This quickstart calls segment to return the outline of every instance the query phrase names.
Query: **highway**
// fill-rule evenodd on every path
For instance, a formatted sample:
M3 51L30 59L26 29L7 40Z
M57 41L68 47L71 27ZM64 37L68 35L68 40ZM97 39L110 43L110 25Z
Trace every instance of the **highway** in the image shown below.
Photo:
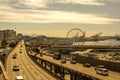
M3 74L0 74L0 80L5 80Z
M56 80L56 79L46 72L36 65L29 57L26 52L26 47L25 49L24 41L19 42L18 45L13 49L15 50L11 50L13 51L9 54L6 65L6 69L8 76L10 80L15 80L15 77L18 76L23 76L24 80ZM19 71L13 71L13 67L14 65L18 65L19 67ZM12 58L14 54L15 53L17 54L17 58L15 59ZM21 51L22 53L19 52Z
M76 71L78 71L85 74L95 77L102 80L120 80L120 73L111 71L109 69L109 76L105 76L97 74L94 68L94 67L89 68L83 67L83 65L79 63L75 64L71 64L68 60L66 64L62 64L62 66L72 69ZM61 65L61 61L60 60L56 60L49 56L43 55L43 58L42 56L41 58L38 54L37 57L40 57L40 58L45 60L48 61L49 61L56 64Z

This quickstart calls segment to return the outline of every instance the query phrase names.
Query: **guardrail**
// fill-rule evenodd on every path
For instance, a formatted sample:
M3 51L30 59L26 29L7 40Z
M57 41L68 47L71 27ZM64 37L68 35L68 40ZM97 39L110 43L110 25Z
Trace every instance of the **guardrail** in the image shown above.
M8 76L4 67L1 61L0 62L0 67L3 73L4 79L6 80L10 80Z

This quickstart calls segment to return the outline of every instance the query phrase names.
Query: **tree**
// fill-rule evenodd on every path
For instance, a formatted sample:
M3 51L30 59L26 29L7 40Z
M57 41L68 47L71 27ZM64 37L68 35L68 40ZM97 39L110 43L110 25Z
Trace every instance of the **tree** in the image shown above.
M2 40L2 42L1 46L4 48L6 48L7 42L7 40Z
M33 46L32 49L33 51L39 53L39 49L37 47Z
M15 47L16 45L16 43L15 42L11 42L9 45L9 47Z

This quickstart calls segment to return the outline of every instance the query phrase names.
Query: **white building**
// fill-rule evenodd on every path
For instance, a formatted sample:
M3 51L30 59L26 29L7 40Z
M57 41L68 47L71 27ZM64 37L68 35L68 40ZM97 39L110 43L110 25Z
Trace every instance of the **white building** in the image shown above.
M0 30L0 40L4 39L8 39L6 40L11 39L9 40L13 39L16 39L16 31L12 30Z

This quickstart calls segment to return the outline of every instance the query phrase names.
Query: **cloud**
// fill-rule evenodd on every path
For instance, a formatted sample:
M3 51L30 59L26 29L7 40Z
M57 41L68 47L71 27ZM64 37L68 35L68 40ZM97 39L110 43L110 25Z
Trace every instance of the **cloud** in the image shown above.
M120 19L116 19L104 17L104 15L90 14L85 14L78 12L80 13L74 12L60 11L50 10L38 10L34 8L42 7L48 7L47 4L50 3L55 2L62 3L60 2L69 3L86 4L95 5L93 4L97 5L100 4L96 1L98 0L17 0L19 1L14 0L10 1L12 0L0 0L1 3L0 4L1 5L0 8L0 22L17 22L34 23L73 23L82 24L80 23L89 24L111 24L115 22L120 22ZM21 7L25 7L20 5L23 4L27 6L28 7L33 8L33 9L17 9L13 8L14 7L10 5L14 5L18 6L19 5Z
M18 7L26 7L34 9L37 8L44 8L48 7L48 4L59 3L64 3L69 4L69 3L73 4L77 4L90 5L98 5L96 6L104 5L104 3L102 3L97 0L0 0L0 5L3 4L5 4Z
M5 5L10 6L8 7L17 8L15 7L22 9L28 8L29 9L43 8L47 7L47 5L49 1L50 0L0 0L0 5ZM0 7L1 7L2 6L0 6Z
M64 3L67 4L71 3L69 4L76 4L91 5L96 5L97 6L104 5L104 3L97 2L99 1L97 0L0 0L0 7L4 5L8 6L12 8L23 9L33 9L44 8L48 8L49 7L48 4L52 4L56 3L60 4Z
M120 4L120 0L101 0L101 1L105 2L103 1L114 2L119 2Z
M38 8L43 7L47 7L47 2L48 4L49 0L22 0L18 3L23 4L31 8Z
M103 3L101 3L97 0L55 0L55 2L66 3L78 4L91 5L100 5L98 6L103 5L105 4Z
M114 22L120 22L120 20L119 19L115 19L99 16L101 15L85 14L75 12L59 11L41 10L37 11L39 10L31 10L23 11L25 10L17 11L16 9L16 12L10 11L4 11L2 10L0 14L1 15L0 17L3 19L0 19L0 22L19 22L34 23L77 23L92 24L110 24Z

